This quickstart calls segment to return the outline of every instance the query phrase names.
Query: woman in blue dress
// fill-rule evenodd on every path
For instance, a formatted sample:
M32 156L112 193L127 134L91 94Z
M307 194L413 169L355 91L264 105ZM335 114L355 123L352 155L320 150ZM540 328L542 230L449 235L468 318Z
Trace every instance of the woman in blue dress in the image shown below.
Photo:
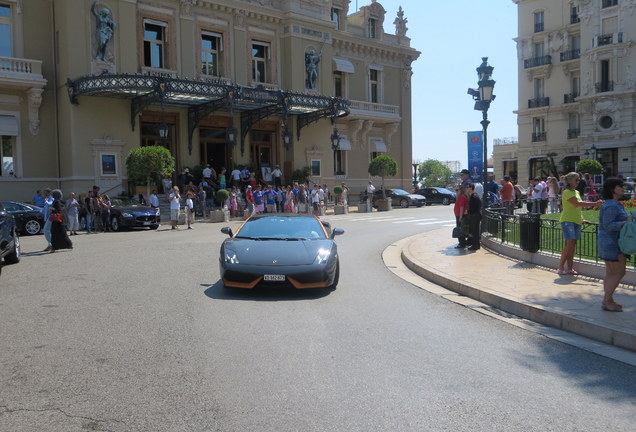
M602 191L603 204L600 210L597 242L598 256L605 261L604 295L602 306L603 311L622 312L622 306L614 301L613 294L620 281L626 273L626 264L627 256L620 251L618 244L618 240L621 229L628 219L627 213L619 199L624 196L623 180L616 178L610 178L605 181Z

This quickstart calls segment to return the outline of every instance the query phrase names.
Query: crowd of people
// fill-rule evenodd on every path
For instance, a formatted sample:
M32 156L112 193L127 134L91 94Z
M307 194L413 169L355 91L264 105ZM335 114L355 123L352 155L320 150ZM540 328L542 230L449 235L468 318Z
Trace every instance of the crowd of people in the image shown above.
M565 244L562 250L557 271L559 276L568 275L576 276L580 273L574 268L574 259L577 241L581 239L582 225L589 223L582 215L582 209L600 209L597 236L597 256L605 262L605 277L603 281L604 295L601 306L604 311L621 312L623 307L613 299L613 295L618 285L625 274L628 255L619 248L619 232L629 219L624 206L618 201L625 198L624 181L621 177L606 179L601 189L601 200L598 199L597 187L589 175L571 172L558 178L550 176L544 180L534 178L530 180L528 191L528 212L542 214L547 212L560 214L559 220ZM511 202L514 198L514 187L507 176L500 182L495 182L491 176L486 186L489 202L483 203L483 188L477 193L477 183L473 183L468 170L461 171L462 183L456 187L457 197L454 209L456 220L456 226L461 228L456 248L480 249L480 226L482 205L490 205L497 201L512 215L513 209Z

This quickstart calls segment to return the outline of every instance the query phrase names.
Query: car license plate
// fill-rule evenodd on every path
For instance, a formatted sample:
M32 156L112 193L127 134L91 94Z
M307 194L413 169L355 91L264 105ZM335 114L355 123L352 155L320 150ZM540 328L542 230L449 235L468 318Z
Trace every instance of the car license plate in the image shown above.
M150 221L145 221L144 220L143 225L148 226L152 224L152 222Z
M264 277L264 281L285 281L285 275L271 274L265 274Z

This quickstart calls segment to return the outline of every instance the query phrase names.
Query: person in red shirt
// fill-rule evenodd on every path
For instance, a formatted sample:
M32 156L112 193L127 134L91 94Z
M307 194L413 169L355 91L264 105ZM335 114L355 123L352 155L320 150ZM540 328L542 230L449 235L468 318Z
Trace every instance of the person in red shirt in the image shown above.
M464 189L461 185L456 187L456 199L454 207L454 212L456 219L456 226L461 228L461 222L462 218L466 216L468 205L468 199L465 193ZM463 233L458 239L459 242L456 248L464 248L469 246L467 238L467 233Z
M507 214L514 214L514 188L510 180L510 176L505 175L500 192L503 205L506 210Z
M254 200L252 186L248 184L245 196L248 206L248 210L250 214L254 212Z

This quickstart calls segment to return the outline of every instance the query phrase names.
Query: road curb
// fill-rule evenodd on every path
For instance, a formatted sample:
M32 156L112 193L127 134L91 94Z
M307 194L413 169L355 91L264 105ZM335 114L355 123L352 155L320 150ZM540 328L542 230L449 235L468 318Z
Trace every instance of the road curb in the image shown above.
M416 256L411 252L410 247L421 235L417 235L410 238L401 252L402 261L411 271L424 278L451 291L466 296L503 311L534 322L569 332L624 349L636 352L636 336L625 331L606 323L601 324L591 319L558 311L538 305L523 302L516 298L489 289L476 282L468 283L418 260Z

